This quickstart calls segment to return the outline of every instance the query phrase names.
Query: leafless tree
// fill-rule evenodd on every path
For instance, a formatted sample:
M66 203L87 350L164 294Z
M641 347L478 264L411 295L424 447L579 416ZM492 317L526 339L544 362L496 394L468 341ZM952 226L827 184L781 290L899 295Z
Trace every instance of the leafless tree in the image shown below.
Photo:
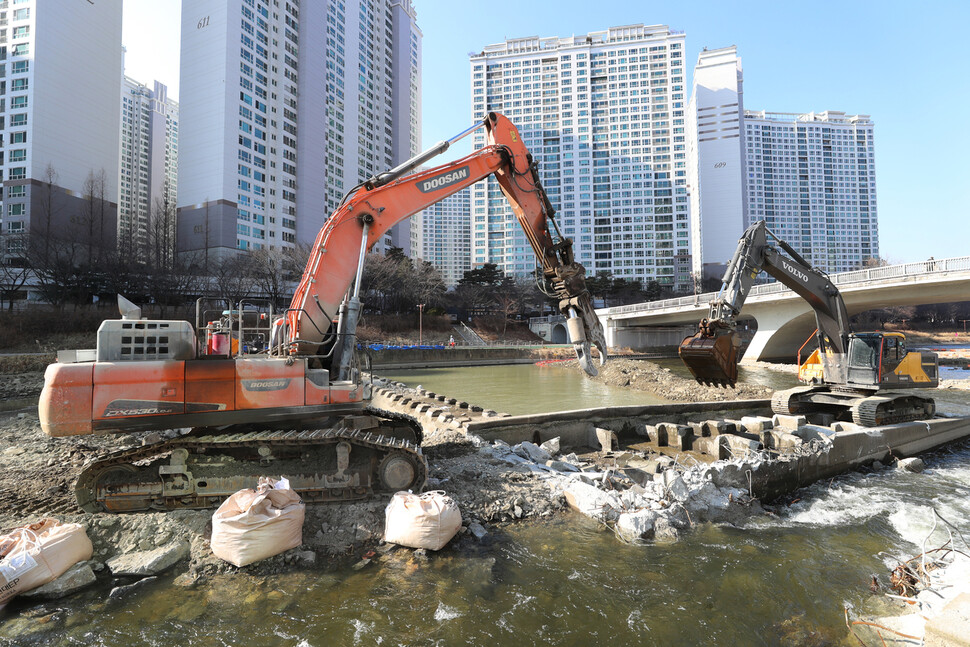
M56 185L59 180L59 175L52 164L48 163L41 176L41 186L39 190L39 198L40 212L37 224L43 226L34 230L41 241L42 246L40 260L46 263L50 255L50 247L54 235L53 222L58 209L55 198Z
M152 206L146 239L146 248L144 252L144 259L150 267L160 270L169 270L174 266L177 250L177 212L175 204L167 188L163 192L161 197L156 198Z
M284 298L290 293L287 267L287 256L285 250L275 249L271 250L265 247L249 253L248 258L251 273L256 285L263 293L267 294L275 307L279 307Z
M224 256L214 267L213 276L215 283L215 288L219 297L226 300L232 304L236 304L241 300L251 294L253 290L254 280L251 270L251 265L246 254Z
M82 211L82 222L87 226L87 261L91 263L101 263L104 259L104 255L106 251L106 243L105 239L108 202L107 195L107 179L105 170L103 168L98 171L90 171L83 185L83 190L85 201Z
M15 233L1 232L0 237L0 254L2 258L0 265L0 299L8 301L8 310L13 310L15 300L19 298L23 289L31 275L31 271L26 258L28 237L26 233L21 232Z

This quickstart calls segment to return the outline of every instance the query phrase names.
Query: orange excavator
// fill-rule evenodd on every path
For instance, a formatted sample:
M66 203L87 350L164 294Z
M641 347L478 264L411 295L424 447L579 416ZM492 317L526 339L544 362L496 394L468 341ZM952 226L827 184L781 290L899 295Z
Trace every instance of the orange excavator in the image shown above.
M495 176L538 258L540 289L557 300L582 369L596 375L594 348L602 365L607 357L605 339L585 285L585 268L574 260L572 241L561 234L553 218L555 212L540 182L538 167L513 124L504 116L491 112L484 121L393 169L370 178L350 191L319 233L289 308L281 316L259 317L244 303L230 305L211 321L197 306L196 327L186 321L143 320L137 307L119 298L123 319L102 322L95 351L60 351L57 362L48 367L38 409L42 429L50 436L181 429L186 433L104 456L81 471L75 489L82 510L118 512L212 507L267 472L285 474L306 502L348 500L401 490L420 490L426 481L427 465L420 449L421 431L415 420L368 409L370 391L357 362L356 328L361 307L360 288L365 255L391 226L487 176ZM417 168L482 126L487 130L487 145L462 159L422 171Z

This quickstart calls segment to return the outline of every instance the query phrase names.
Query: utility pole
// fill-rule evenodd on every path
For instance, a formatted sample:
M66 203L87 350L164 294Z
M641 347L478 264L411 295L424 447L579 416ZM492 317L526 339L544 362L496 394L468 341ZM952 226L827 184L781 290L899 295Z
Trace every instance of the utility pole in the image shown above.
M418 304L419 312L419 345L423 345L423 309L425 306L425 304Z

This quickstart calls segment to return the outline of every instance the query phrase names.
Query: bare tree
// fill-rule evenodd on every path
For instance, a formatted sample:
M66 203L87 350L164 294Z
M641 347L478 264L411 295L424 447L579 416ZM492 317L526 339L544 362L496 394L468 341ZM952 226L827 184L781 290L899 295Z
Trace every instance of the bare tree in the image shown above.
M144 258L148 265L157 270L169 270L174 266L177 249L177 239L176 235L177 215L176 204L170 199L170 193L166 188L160 197L156 198L152 206L146 236L146 248L144 252Z
M213 277L216 282L216 290L219 297L235 304L252 293L254 282L251 270L251 264L246 254L224 256L214 267Z
M254 251L248 255L249 265L255 283L263 293L267 294L275 307L279 307L282 301L289 293L286 264L287 260L285 250L275 249L271 250L265 247Z
M0 300L8 300L8 310L13 310L15 300L19 298L25 285L31 274L30 268L26 258L27 254L27 234L22 232L16 233L2 233L2 242L0 242L0 253L2 257L0 264Z
M52 164L48 162L41 177L41 186L39 192L40 217L39 222L44 228L40 231L36 231L42 242L42 253L40 258L45 264L49 260L51 243L54 235L53 228L53 221L58 208L55 202L55 191L56 184L59 180L59 175Z
M101 168L98 172L90 171L83 185L83 192L85 196L85 201L82 211L82 224L86 224L87 232L86 240L87 254L87 263L100 263L103 259L105 251L105 237L107 209L107 180L105 170Z

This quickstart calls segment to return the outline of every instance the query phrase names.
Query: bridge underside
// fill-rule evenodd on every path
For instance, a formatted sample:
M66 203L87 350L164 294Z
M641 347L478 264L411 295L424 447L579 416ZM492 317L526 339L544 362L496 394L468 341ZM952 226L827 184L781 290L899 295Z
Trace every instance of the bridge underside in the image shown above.
M749 299L742 310L742 318L751 318L757 321L757 330L741 362L764 361L794 362L799 348L813 333L816 327L814 314L807 302L788 291L782 293L754 296ZM839 286L850 316L872 309L896 306L909 306L966 300L970 294L970 277L965 271L951 274L930 276L930 280L909 276L888 284ZM636 315L611 316L607 313L601 319L607 332L607 342L612 347L629 347L639 351L668 345L667 332L677 326L686 335L695 332L697 322L708 314L707 304ZM644 331L656 330L653 334Z

